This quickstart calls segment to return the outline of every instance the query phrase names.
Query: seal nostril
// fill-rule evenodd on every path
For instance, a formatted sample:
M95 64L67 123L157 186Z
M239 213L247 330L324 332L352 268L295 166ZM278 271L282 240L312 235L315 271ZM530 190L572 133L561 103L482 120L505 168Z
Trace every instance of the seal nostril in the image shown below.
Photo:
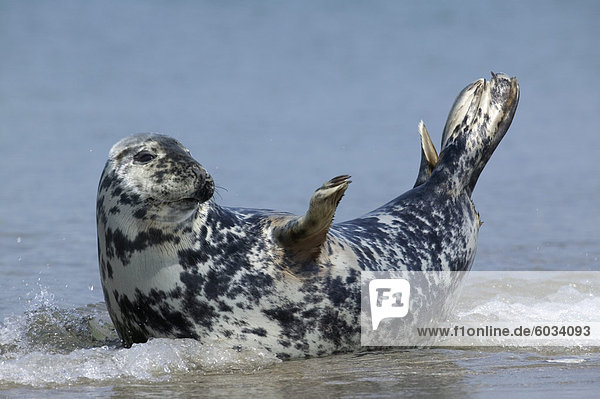
M214 193L214 183L210 174L200 165L196 164L192 166L191 170L197 180L195 181L196 190L194 194L194 198L198 200L201 204L211 198Z

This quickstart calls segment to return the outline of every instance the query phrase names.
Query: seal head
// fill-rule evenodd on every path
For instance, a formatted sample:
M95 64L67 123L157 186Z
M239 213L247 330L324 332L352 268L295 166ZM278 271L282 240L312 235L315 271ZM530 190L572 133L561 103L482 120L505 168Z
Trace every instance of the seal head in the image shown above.
M197 206L211 199L214 192L214 181L205 169L192 158L190 152L176 140L168 136L157 134L136 134L121 140L112 147L101 181L101 187L106 188L112 187L111 197L118 199L110 209L114 211L123 207L130 208L134 217L140 220L159 221L174 221L184 219L189 216L189 211L195 210Z

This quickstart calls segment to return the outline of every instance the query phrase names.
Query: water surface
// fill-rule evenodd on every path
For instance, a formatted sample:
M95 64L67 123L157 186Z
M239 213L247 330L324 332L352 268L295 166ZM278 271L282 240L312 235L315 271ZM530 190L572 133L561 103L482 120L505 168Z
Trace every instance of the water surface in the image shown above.
M0 385L8 396L141 396L209 393L214 396L258 394L274 397L305 393L315 396L459 395L489 398L498 392L542 395L562 388L574 396L594 392L599 360L596 350L425 350L345 355L284 363L257 353L211 361L222 352L217 344L205 359L193 343L158 340L127 351L117 347L102 302L97 264L94 208L97 183L110 146L125 135L146 130L171 134L184 143L216 179L219 204L304 212L313 189L336 174L351 174L353 182L339 208L336 220L348 220L371 210L413 186L419 162L418 120L424 119L437 144L453 98L468 83L493 71L519 76L522 98L513 125L479 180L473 198L483 219L475 270L600 270L599 197L598 167L600 90L599 4L593 1L557 2L385 2L194 2L0 1Z

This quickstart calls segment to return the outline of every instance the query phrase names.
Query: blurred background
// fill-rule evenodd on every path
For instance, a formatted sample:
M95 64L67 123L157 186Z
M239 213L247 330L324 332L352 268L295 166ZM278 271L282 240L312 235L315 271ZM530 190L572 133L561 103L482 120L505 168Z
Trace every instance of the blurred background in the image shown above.
M519 77L522 98L511 128L481 176L473 197L483 222L474 270L600 270L599 196L600 102L600 3L593 1L404 1L287 1L126 1L0 1L0 318L18 312L37 296L46 295L58 302L77 305L102 301L96 255L95 204L97 183L110 147L123 136L138 132L161 132L178 138L213 176L219 188L216 199L221 205L268 208L303 214L313 191L331 176L351 174L353 182L337 211L336 221L358 217L411 188L417 175L420 152L417 124L423 118L438 148L446 116L456 95L468 83L493 71Z

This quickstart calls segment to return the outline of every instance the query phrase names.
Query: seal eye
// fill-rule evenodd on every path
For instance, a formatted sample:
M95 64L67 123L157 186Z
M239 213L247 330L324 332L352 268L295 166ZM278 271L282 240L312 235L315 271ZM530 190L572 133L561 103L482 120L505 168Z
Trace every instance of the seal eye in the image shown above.
M146 164L153 160L156 156L152 153L146 150L143 150L135 154L133 158L136 163L142 164Z

